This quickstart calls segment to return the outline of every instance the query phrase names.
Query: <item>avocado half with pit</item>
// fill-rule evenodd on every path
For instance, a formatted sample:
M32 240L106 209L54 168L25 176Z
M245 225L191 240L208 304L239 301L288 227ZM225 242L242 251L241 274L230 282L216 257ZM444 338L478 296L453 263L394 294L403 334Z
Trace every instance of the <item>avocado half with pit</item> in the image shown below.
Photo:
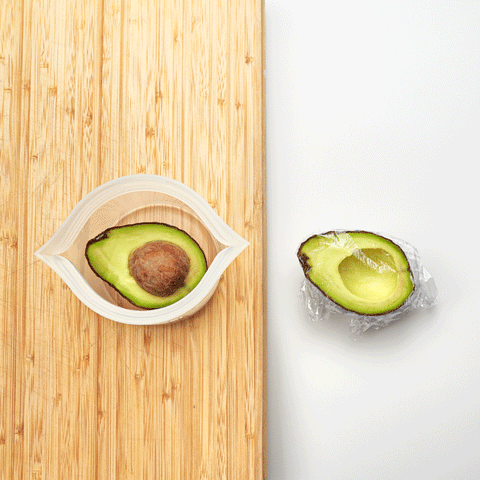
M415 288L408 259L402 249L392 241L377 234L361 231L338 232L332 231L322 234L312 236L302 243L297 254L307 280L334 302L346 310L365 315L382 315L396 310L404 304Z
M90 266L95 273L134 305L147 309L155 309L165 307L180 300L193 290L203 277L207 269L207 262L203 251L196 241L184 231L176 227L163 223L149 222L109 228L89 241L86 246L85 255Z

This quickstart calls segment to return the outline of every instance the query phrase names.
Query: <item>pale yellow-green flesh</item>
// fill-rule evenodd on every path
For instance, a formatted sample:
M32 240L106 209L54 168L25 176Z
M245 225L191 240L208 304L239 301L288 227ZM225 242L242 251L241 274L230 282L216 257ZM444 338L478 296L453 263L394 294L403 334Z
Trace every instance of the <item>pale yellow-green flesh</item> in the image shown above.
M375 234L360 232L351 232L332 235L313 237L302 246L301 253L308 256L308 265L312 268L306 273L310 280L335 302L345 308L359 313L372 315L385 313L396 309L404 303L414 288L407 260L402 250L392 242Z
M113 229L108 232L108 237L93 243L89 246L86 253L91 266L99 276L112 285L124 296L137 305L148 309L165 307L176 302L185 296L199 283L207 268L204 256L197 244L185 233L167 225L159 224L137 224ZM130 273L128 267L128 258L132 252L146 243L154 240L161 240L174 243L184 250L190 258L190 269L185 282L185 286L181 288L171 295L166 297L161 297L150 294L141 288Z

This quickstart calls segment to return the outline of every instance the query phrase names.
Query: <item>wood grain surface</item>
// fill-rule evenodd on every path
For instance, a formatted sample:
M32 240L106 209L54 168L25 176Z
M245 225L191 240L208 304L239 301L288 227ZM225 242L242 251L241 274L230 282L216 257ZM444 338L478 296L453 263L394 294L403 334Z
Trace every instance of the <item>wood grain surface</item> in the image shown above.
M187 479L258 479L266 477L265 428L265 169L263 1L259 0L1 0L0 13L0 479ZM97 186L115 177L138 173L160 174L182 181L205 198L224 221L251 243L228 268L209 304L191 319L164 326L134 326L119 324L95 314L78 300L60 278L32 254L53 235L79 200Z

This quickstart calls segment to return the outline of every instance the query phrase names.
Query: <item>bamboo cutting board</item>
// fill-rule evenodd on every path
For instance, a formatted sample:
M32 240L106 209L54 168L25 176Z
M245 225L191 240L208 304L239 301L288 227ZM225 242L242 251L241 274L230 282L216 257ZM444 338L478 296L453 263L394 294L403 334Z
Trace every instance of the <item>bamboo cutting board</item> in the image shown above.
M265 477L265 193L263 5L261 0L1 0L0 11L0 479L213 479L259 479ZM226 223L251 243L227 269L212 299L203 310L188 320L161 326L130 326L109 321L86 308L54 272L32 254L52 236L79 200L98 185L120 176L139 173L160 174L183 182L203 196Z

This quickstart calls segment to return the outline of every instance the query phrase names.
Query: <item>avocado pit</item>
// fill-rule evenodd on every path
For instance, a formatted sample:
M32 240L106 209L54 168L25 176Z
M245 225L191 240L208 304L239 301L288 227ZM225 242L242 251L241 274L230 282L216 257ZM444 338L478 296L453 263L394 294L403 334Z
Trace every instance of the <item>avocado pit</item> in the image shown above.
M167 297L172 295L186 284L186 279L190 269L190 259L184 250L171 242L160 240L148 242L135 250L130 255L128 261L128 267L131 274L140 287L153 295L161 297Z

